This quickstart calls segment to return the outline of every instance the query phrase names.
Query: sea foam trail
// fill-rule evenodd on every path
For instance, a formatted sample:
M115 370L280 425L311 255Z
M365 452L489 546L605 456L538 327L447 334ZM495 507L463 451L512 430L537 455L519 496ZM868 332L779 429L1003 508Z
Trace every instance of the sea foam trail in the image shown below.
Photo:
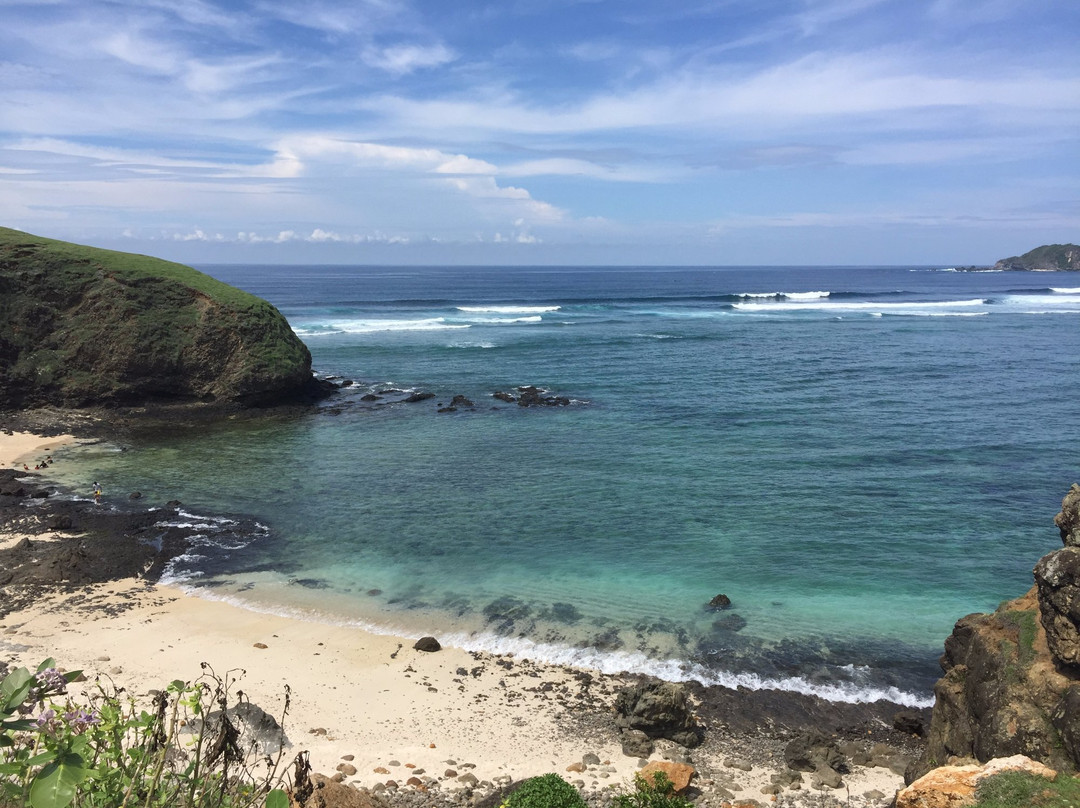
M469 313L525 314L539 314L553 312L561 310L561 306L556 305L550 306L495 305L488 306L459 306L455 308L459 311Z
M1071 287L1061 288L1051 287L1051 292L1062 295L1080 295L1080 287Z
M984 297L975 299L947 301L880 302L836 302L825 299L813 301L780 301L769 303L734 303L733 307L738 310L763 312L780 311L808 311L841 312L845 311L900 312L940 311L946 309L976 307L985 305L990 301Z
M391 331L426 331L470 328L468 324L447 323L444 317L413 320L382 320L378 319L348 320L335 321L323 324L312 324L305 326L294 327L294 332L299 336L314 337L345 333L350 334L371 333Z

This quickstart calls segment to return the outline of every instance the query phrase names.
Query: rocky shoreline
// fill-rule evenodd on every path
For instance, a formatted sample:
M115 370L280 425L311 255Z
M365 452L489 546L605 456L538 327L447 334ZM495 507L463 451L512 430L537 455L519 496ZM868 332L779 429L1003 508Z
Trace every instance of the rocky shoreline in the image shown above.
M587 747L588 738L596 738L596 748L621 744L625 764L641 765L647 757L695 767L694 796L700 806L742 800L743 804L814 805L886 805L893 795L888 787L852 792L848 783L876 770L896 788L903 772L923 751L922 729L929 723L930 710L912 710L892 703L846 704L786 691L734 689L693 683L677 689L688 704L701 743L684 746L663 737L664 729L639 729L630 718L617 718L619 693L660 684L637 676L609 676L566 669L572 684L559 691L523 696L558 708L559 729ZM44 479L29 471L4 475L22 485L24 495L0 509L0 536L22 538L0 544L0 624L58 595L65 607L87 615L108 616L139 607L135 599L104 599L98 596L102 584L135 581L149 592L171 559L187 550L193 528L166 526L180 503L154 504L133 500L113 510L53 493ZM392 778L367 786L400 805L474 804L508 784L489 777L462 789L456 777L449 785L442 778L421 781L422 788L386 785ZM113 420L105 431L93 415L37 411L8 418L4 423L22 429L32 425L38 433L123 434L124 419ZM612 772L605 771L605 757L584 748L581 760L552 761L556 770L591 794L590 803L598 808L610 805ZM473 655L488 674L527 684L545 669L526 660ZM253 521L232 517L240 531L257 529ZM50 496L31 496L44 489Z

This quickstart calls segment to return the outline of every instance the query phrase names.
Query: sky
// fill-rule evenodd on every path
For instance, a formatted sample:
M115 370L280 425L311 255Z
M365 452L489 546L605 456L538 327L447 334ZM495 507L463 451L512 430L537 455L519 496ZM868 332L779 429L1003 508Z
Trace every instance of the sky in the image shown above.
M36 234L193 263L777 265L824 264L985 264L1047 243L1080 242L1080 3L1075 0L190 0L0 0L0 224Z

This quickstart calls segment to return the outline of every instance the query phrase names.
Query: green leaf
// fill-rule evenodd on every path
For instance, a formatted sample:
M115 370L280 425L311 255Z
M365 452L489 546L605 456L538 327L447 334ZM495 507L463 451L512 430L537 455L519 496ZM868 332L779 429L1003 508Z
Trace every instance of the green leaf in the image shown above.
M23 764L17 763L0 763L0 775L5 775L20 774L23 770Z
M83 760L80 756L70 753L45 767L33 781L29 795L32 808L66 808L75 798L77 786L85 777L87 772L83 765Z
M36 726L36 722L30 719L16 719L3 722L0 725L0 729L7 731L25 731L33 728Z
M45 660L39 664L36 670L39 673L47 669L56 667L55 660L50 657Z
M49 763L56 759L57 756L55 752L47 751L32 757L24 761L22 765L26 766L26 767L39 766Z
M18 668L8 674L0 684L0 709L7 710L23 703L33 684L33 675L25 668Z
M265 808L289 808L289 801L288 797L284 791L280 789L274 789L268 793L265 803Z
M83 670L77 670L62 674L65 681L69 683L73 683L83 675Z

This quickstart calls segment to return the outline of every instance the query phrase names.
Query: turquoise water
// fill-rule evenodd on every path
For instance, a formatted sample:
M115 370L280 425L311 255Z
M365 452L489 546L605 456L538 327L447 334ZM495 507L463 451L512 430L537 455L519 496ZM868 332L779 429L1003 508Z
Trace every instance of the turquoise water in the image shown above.
M188 514L244 513L268 526L268 533L244 547L217 548L209 521L205 551L175 564L170 580L257 608L407 633L430 633L465 647L515 651L546 659L729 683L783 686L843 699L889 697L925 704L945 637L957 618L1026 591L1036 558L1058 545L1052 518L1069 483L1080 478L1080 447L1072 437L1080 398L1080 289L1062 273L952 273L921 268L612 269L489 268L207 267L209 273L273 301L312 350L316 371L357 382L310 416L148 437L123 448L101 444L72 453L78 462L62 464L71 481L102 479L111 491L141 490L150 501L180 498ZM526 409L492 400L491 393L529 383L572 399L570 406ZM364 403L360 396L389 388L435 392L433 400L407 405L397 393ZM719 614L703 606L722 591L734 605ZM438 413L458 393L477 407Z

